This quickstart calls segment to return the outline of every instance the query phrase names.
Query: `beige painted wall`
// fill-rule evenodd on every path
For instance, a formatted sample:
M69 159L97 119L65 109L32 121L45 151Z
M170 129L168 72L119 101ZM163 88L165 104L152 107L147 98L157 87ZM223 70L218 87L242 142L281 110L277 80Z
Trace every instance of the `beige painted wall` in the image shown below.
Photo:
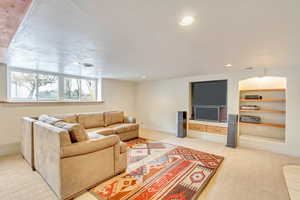
M6 59L6 57L7 49L0 46L0 63L5 63Z
M300 78L299 80L300 69L294 68L295 69L268 70L265 72L262 70L258 70L250 72L238 72L220 75L215 75L197 76L157 81L151 81L140 83L137 87L137 103L138 117L143 127L149 128L174 134L176 133L176 113L180 110L188 110L189 102L189 82L196 81L217 80L228 79L228 110L229 114L238 114L239 106L239 81L248 78L261 76L265 75L270 76L282 76L287 78L287 90L286 94L287 98L286 107L287 105L286 126L286 143L272 143L264 141L255 141L241 140L239 145L264 149L286 154L300 156L299 145L300 147L300 137L299 128L300 120L299 116L300 112Z
M103 79L102 84L102 97L105 103L101 104L96 104L86 105L81 104L75 105L60 105L56 104L48 105L20 105L0 104L0 155L1 153L1 146L14 145L18 144L20 141L20 118L23 116L38 116L41 114L68 113L85 112L105 111L112 110L124 110L126 115L136 116L135 101L136 83L127 81L123 81L108 79ZM0 83L1 87L0 94L4 93L3 92L3 86L4 82L1 76L1 81Z

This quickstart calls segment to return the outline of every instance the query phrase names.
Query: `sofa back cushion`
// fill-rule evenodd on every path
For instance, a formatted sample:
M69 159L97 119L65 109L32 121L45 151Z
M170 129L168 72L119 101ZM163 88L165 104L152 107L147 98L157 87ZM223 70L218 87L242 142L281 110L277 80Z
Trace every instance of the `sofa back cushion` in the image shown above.
M102 113L81 113L83 114L78 114L78 122L86 129L101 127L105 126L104 125L104 114Z
M88 136L85 131L83 127L80 124L74 123L58 122L54 125L57 127L67 130L69 132L72 143L80 142L88 140Z
M56 114L58 115L53 115L53 117L60 119L61 119L65 122L70 123L78 123L78 118L77 114Z
M39 116L38 120L48 124L53 125L58 122L62 121L64 120L60 119L47 115L43 115Z
M122 123L124 122L124 112L122 111L111 111L109 112L105 112L104 115L105 122L105 126L108 126L113 124Z

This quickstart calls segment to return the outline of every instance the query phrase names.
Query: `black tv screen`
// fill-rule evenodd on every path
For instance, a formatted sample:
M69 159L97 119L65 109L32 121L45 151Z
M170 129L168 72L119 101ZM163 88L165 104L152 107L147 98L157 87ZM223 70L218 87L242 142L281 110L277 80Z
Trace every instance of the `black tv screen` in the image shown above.
M219 121L219 112L218 108L204 108L199 107L195 109L195 119L200 120L217 121Z
M197 82L193 82L191 86L192 92L192 105L213 106L226 106L227 104L227 80L220 80L216 81Z

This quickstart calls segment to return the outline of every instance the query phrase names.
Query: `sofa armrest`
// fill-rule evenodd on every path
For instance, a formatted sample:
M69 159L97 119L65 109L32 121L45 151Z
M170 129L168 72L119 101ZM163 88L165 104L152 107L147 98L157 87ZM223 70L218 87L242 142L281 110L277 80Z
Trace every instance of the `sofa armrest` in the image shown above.
M95 152L98 151L114 146L120 143L120 141L119 137L115 135L110 135L112 136L108 136L101 138L97 139L93 139L81 142L70 144L72 145L69 145L61 147L61 158L65 158L75 156L82 155Z
M128 116L125 116L124 119L124 123L136 123L136 118Z
M57 195L60 196L62 190L61 185L61 168L60 170L61 163L60 154L61 154L60 150L62 146L69 145L71 144L69 133L65 130L40 121L34 123L34 164L35 168L39 173L46 181Z
M21 153L26 161L27 161L32 168L33 170L34 168L34 159L33 152L34 148L33 143L33 126L34 124L37 120L33 118L29 117L22 117L21 122Z
M121 141L120 144L120 151L121 155L122 153L126 153L128 150L128 145L124 142Z

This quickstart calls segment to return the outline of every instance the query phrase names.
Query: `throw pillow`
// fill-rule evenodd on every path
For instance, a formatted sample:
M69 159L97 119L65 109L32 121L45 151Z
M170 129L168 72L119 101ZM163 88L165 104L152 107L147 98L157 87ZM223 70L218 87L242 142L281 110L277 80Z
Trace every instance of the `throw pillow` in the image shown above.
M63 129L68 130L72 143L80 142L88 140L88 137L83 127L79 124L75 123L57 122L55 125L56 126Z

